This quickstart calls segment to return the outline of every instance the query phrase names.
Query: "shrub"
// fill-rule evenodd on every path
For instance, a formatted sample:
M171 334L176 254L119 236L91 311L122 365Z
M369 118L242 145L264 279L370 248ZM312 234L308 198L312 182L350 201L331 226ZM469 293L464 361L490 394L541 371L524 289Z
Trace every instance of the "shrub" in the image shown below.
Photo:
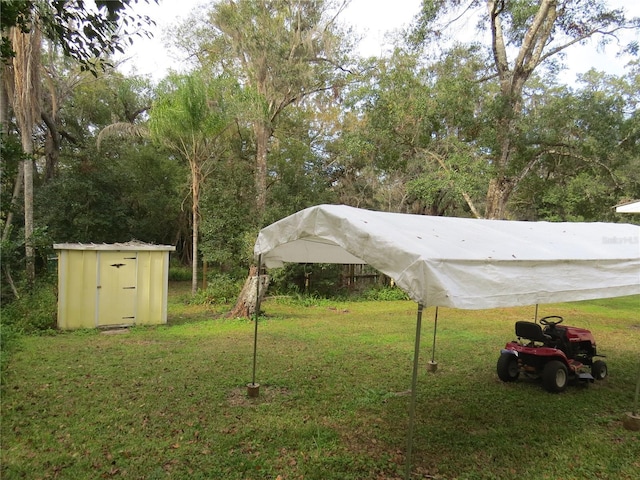
M227 274L217 274L208 278L207 283L207 288L203 290L199 290L189 301L194 304L203 304L208 305L232 303L236 299L242 288L244 280L238 280Z
M36 284L31 292L3 306L2 315L3 332L5 327L9 326L11 330L21 333L34 333L40 331L55 329L57 324L57 287L53 281L47 280Z
M337 296L344 295L344 289L341 285L341 273L344 266L340 264L287 264L281 268L268 270L271 277L270 291L276 295L283 295L298 294L308 296L326 298L334 298Z

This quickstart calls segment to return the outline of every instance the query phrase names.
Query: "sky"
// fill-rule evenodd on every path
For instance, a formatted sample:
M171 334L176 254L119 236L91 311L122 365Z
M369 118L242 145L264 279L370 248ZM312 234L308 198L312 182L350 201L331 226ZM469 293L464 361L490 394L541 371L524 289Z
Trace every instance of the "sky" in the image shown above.
M160 0L160 5L139 2L135 7L136 12L148 15L156 21L156 27L151 29L154 34L153 39L135 38L133 46L129 48L119 69L124 72L150 76L156 81L165 76L169 69L182 70L179 60L173 57L163 43L163 34L170 26L175 25L189 16L192 11L199 6L210 3L211 0ZM353 0L340 17L344 23L353 25L363 38L359 47L360 54L364 56L383 54L391 46L385 39L386 33L408 25L420 8L421 0ZM567 61L570 66L570 71L563 73L560 79L567 83L573 82L577 74L582 73L593 67L611 74L621 74L628 59L615 59L615 46L604 52L598 52L594 44L587 46L572 46L567 52ZM640 0L609 0L610 6L623 7L633 16L640 16ZM635 39L640 42L640 32L635 32ZM472 32L472 26L467 30Z

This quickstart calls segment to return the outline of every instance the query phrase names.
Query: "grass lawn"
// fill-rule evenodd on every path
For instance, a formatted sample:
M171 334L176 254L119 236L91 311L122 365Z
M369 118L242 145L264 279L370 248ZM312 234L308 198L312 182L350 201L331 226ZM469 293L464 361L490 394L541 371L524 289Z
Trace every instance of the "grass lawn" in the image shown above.
M246 398L246 384L251 381L254 324L247 320L228 320L203 306L189 306L180 301L182 289L172 288L167 326L133 328L121 335L82 331L23 337L9 361L2 387L1 479L90 479L113 478L144 479L394 479L403 477L415 328L416 304L408 301L298 304L270 299L262 305L266 315L259 325L257 382L261 383L259 399ZM494 370L500 348L513 337L514 321L533 318L534 307L477 311L439 309L436 357L439 371L430 374L425 367L431 358L433 309L424 310L412 478L461 479L640 479L640 433L624 430L621 419L632 408L640 354L640 297L540 306L539 315L563 315L566 323L593 330L601 353L607 354L609 378L588 386L571 386L561 395L548 394L538 382L522 380L513 384L500 383Z

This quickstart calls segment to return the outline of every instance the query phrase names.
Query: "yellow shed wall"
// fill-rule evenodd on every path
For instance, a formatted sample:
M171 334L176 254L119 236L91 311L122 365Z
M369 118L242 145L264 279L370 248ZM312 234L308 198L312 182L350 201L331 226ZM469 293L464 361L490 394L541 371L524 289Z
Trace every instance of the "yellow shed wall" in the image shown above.
M138 251L137 312L136 323L141 325L166 323L167 319L167 294L168 264L169 256L168 252L158 251Z
M91 328L96 326L96 307L97 271L96 252L88 251L69 250L58 252L58 283L59 287L58 302L58 326L63 329Z

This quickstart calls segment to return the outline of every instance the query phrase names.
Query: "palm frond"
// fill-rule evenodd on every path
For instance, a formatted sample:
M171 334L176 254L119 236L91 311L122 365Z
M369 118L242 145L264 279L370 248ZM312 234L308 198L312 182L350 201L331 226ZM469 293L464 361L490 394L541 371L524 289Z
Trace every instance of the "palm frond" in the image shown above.
M107 137L114 136L136 138L149 138L149 129L144 125L133 124L128 122L117 122L103 128L99 133L97 139L97 147L100 151L101 142Z

